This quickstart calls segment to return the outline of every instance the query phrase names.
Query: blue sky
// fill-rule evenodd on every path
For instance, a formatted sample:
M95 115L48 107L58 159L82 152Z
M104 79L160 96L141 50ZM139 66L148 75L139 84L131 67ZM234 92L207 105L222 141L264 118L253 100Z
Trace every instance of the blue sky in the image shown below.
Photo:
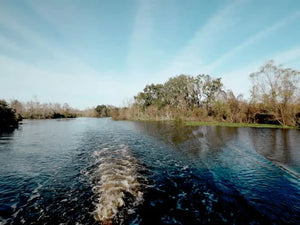
M0 98L30 101L35 96L42 102L66 102L73 106L81 109L102 104L121 106L128 103L133 96L147 84L165 82L169 77L181 74L195 75L204 73L216 77L221 77L226 88L231 89L237 94L241 93L247 97L250 84L249 73L254 72L269 59L274 59L276 63L300 70L300 0L240 0L236 1L226 0L213 1L171 0L111 0L107 1L55 0L50 1L0 0Z

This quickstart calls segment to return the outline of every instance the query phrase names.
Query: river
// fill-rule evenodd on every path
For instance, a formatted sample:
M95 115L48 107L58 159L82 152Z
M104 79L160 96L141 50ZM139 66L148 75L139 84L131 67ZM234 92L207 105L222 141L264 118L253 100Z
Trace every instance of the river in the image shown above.
M93 118L79 118L64 120L24 120L20 128L11 133L0 134L0 224L176 224L300 224L300 130L293 130L250 128L234 128L210 126L190 127L172 123L152 122L113 121L108 118L101 119Z

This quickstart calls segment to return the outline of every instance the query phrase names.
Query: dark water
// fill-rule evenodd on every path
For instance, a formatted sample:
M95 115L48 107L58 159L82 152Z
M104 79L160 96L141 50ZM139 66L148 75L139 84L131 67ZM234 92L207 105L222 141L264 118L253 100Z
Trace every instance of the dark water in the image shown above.
M211 127L186 127L178 125L162 123L115 121L108 119L92 119L80 118L69 120L28 120L17 130L10 134L0 134L0 224L166 224L300 224L300 131L294 130Z

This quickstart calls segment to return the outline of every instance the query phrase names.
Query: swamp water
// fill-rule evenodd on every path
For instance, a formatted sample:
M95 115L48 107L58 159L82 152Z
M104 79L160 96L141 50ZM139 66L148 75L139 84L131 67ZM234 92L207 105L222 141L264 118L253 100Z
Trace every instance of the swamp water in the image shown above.
M275 129L210 127L188 127L171 123L147 122L113 121L109 119L78 118L67 120L25 120L19 129L9 134L0 134L0 224L156 224L300 224L300 131Z

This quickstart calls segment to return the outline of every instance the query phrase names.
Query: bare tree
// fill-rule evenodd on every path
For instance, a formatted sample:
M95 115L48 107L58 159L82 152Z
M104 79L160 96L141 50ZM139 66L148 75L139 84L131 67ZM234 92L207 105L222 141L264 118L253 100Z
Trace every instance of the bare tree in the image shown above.
M273 60L271 60L261 67L259 71L251 74L250 75L252 82L251 97L252 95L252 103L258 103L262 104L264 109L269 113L273 114L276 120L281 124L292 124L296 122L291 119L295 116L291 115L294 113L292 108L296 101L299 97L299 93L300 71L294 70L290 68L283 68L281 65L277 66L275 65Z

